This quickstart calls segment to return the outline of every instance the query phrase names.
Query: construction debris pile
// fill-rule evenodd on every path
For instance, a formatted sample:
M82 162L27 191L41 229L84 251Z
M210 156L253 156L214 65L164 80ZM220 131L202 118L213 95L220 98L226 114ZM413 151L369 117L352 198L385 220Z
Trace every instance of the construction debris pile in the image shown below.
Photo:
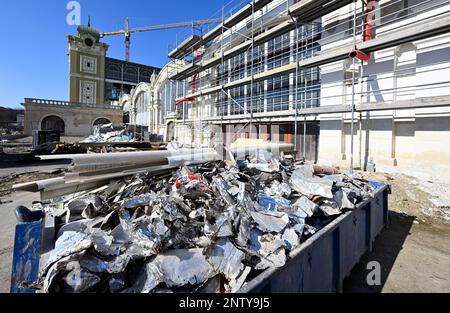
M336 171L282 158L277 159L267 152L259 152L244 160L232 163L220 161L182 168L156 177L149 174L141 174L115 181L94 191L79 193L41 204L41 209L63 221L58 230L55 247L46 257L41 266L40 278L34 287L44 292L115 292L132 293L165 292L237 292L247 282L269 267L283 267L289 257L289 253L344 212L355 208L357 204L373 195L374 190L368 182Z
M117 142L134 142L135 140L133 133L124 125L116 126L112 124L106 124L102 125L94 126L94 134L80 142L83 143L96 143Z

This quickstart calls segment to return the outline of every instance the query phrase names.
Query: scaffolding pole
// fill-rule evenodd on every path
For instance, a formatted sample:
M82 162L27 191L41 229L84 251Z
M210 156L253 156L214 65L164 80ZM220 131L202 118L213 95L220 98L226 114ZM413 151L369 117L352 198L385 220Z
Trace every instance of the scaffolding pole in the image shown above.
M355 100L355 64L356 66L355 58L353 58L352 61L352 100L351 123L351 146L350 169L350 173L353 174L354 170L354 129L355 107L356 109ZM356 50L357 47L356 42L356 26L357 18L356 20L357 14L357 1L355 0L354 3L353 26L353 35L354 49Z
M224 5L222 5L222 14L221 33L221 65L218 69L223 68L224 64L224 49L223 45L224 39ZM221 104L221 132L223 132L224 111L223 104ZM218 100L220 104L220 96L218 99ZM218 77L219 80L222 78ZM219 75L219 73L216 74ZM226 142L223 143L226 144ZM226 136L226 131L225 134Z
M297 160L298 150L298 117L298 100L299 72L299 29L298 20L296 19L293 21L295 22L296 32L296 39L295 58L296 62L295 83L295 114L294 135L294 140L295 154L294 159Z
M251 45L251 71L250 69L251 74L250 93L250 125L249 138L253 137L252 136L253 130L253 121L252 123L253 117L253 104L252 106L253 100L253 93L254 75L254 71L253 67L254 63L254 37L255 39L254 32L255 11L255 0L252 0L252 34L251 38L252 42Z
M303 159L305 162L306 158L306 128L307 118L305 114L303 124L303 148L302 146L303 153ZM308 85L308 79L307 74L305 70L303 70L303 72L305 83L304 92L305 90L305 96L303 100L304 104L303 106L305 110L307 108L307 104L308 90L307 91ZM305 53L305 57L308 53L308 27L306 24L306 32ZM311 23L311 25L311 32L313 28Z

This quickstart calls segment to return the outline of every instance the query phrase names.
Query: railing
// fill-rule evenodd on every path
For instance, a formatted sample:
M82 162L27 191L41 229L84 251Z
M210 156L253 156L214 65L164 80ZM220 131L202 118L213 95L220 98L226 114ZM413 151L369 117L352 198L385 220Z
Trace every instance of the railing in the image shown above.
M25 100L24 104L27 105L31 104L40 105L59 106L59 107L82 108L92 108L105 109L118 110L122 110L122 107L118 106L114 106L106 104L98 104L76 103L72 102L57 100L41 99L29 98L25 98Z

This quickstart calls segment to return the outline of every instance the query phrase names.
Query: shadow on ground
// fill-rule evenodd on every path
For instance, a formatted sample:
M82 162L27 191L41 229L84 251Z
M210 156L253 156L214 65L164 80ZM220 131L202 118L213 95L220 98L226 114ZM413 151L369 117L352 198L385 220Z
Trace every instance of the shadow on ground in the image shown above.
M343 289L344 293L381 293L397 258L407 238L411 233L411 229L416 218L390 211L390 222L377 238L373 246L373 250L364 255L352 271L350 276L344 282ZM367 282L367 277L371 270L367 270L367 264L375 260L381 264L381 286L369 286Z
M29 168L45 166L66 166L71 164L72 160L68 159L50 160L41 160L37 158L30 154L15 154L17 155L0 154L0 169L4 169L25 168L23 167Z

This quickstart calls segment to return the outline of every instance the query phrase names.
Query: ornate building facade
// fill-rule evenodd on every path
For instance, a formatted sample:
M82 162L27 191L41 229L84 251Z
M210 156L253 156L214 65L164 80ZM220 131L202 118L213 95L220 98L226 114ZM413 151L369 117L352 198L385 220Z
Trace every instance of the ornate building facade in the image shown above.
M109 46L100 41L100 33L89 26L79 26L77 35L68 35L69 81L69 101L26 98L23 104L25 108L25 133L31 136L32 130L51 130L58 131L65 136L83 137L92 133L93 126L100 123L118 123L127 122L124 116L123 103L119 103L119 98L123 95L129 93L141 83L150 83L151 77L156 75L160 72L159 68L108 58L107 54Z

